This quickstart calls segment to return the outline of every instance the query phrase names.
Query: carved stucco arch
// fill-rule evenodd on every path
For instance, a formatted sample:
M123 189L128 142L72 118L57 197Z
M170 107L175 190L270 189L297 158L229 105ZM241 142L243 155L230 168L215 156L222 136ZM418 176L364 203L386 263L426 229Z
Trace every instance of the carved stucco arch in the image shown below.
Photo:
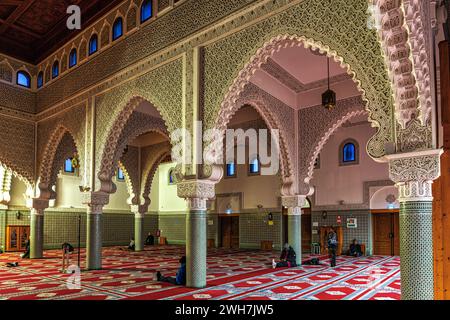
M14 165L14 162L9 161L8 159L4 159L0 155L0 166L12 172L12 174L25 184L27 188L28 189L32 190L33 188L34 183L33 182L32 183L33 179L27 172L23 171L19 168Z
M295 176L294 168L295 164L293 155L295 151L289 148L288 137L290 133L291 137L294 135L294 128L287 128L280 124L280 120L273 110L272 110L270 102L261 95L253 91L244 91L240 98L236 102L230 112L231 115L228 119L227 126L231 119L239 109L246 105L252 107L262 118L268 127L268 129L277 130L279 131L279 146L281 177L283 188L283 193L289 194L292 192L291 188L294 182ZM223 127L218 127L222 130Z
M56 183L57 176L66 159L74 154L78 149L74 136L68 128L62 125L58 125L52 133L46 146L44 152L41 162L38 181L39 181L40 197L46 199L55 199L55 192L51 189ZM80 170L82 170L83 166L82 162L83 160L81 156L79 159Z
M98 177L101 183L100 190L107 193L114 193L116 188L112 181L112 177L125 148L128 143L144 133L153 132L157 132L165 137L169 140L167 128L163 119L152 117L148 115L134 111L145 99L141 97L133 97L122 111L112 127L109 131L106 142L101 153L100 167Z

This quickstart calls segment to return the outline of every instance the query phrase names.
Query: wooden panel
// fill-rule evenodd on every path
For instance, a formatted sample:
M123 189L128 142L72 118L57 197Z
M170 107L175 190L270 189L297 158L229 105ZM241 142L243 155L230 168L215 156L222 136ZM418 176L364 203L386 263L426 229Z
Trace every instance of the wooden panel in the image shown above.
M392 219L390 213L384 213L382 214L377 214L373 216L373 232L374 238L373 242L374 248L374 255L385 255L387 256L392 254L391 241L390 235L392 230Z
M26 251L26 244L30 234L30 226L8 226L6 232L6 251L12 252L19 251Z
M322 226L319 231L320 239L321 250L321 254L328 254L328 249L327 238L328 234L331 230L331 226ZM341 226L333 227L337 235L338 246L337 249L336 255L339 255L338 256L342 254L343 244L343 231Z
M301 217L301 226L302 228L301 232L302 248L302 252L310 252L311 248L312 238L311 217L310 209L303 209L304 213Z
M231 217L221 217L221 245L224 248L239 248L239 216L233 216Z

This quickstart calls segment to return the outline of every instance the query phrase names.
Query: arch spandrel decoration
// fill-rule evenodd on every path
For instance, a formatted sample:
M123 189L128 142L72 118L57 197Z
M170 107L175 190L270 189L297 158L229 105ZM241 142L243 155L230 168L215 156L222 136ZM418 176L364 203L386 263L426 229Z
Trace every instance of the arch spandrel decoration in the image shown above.
M63 125L58 125L53 132L50 137L43 153L42 160L40 165L38 178L40 193L40 197L46 199L52 199L56 197L52 188L56 183L57 176L63 166L65 160L75 154L78 150L73 134ZM80 170L82 170L83 166L82 162L83 160L80 156Z
M346 121L356 116L363 115L367 115L367 111L363 108L364 103L361 97L354 97L338 101L337 106L333 111L326 110L320 106L316 106L300 110L298 116L300 121L303 125L299 127L299 133L298 148L303 151L299 153L299 193L307 195L311 195L314 191L309 184L313 177L315 160L329 139L337 129L341 127Z
M333 5L325 6L322 0L312 0L301 2L282 12L205 47L204 52L205 86L204 90L205 112L205 120L208 128L221 127L227 122L234 103L252 75L272 54L285 46L296 45L317 48L326 52L342 65L354 79L363 96L372 126L377 127L378 131L368 144L368 152L374 158L383 157L385 143L394 140L393 108L392 91L380 45L375 31L368 29L368 2L356 0L333 0Z

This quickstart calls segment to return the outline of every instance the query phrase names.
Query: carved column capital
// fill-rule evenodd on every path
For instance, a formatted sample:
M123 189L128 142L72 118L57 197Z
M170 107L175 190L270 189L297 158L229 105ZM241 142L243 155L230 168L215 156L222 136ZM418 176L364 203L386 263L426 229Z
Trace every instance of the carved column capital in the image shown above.
M286 196L282 197L282 205L285 207L290 208L294 208L298 207L301 209L305 203L306 197L305 195L296 195L292 196Z
M49 206L49 200L45 199L38 198L34 198L32 199L31 214L36 215L42 215L44 214L44 210L48 208Z
M131 205L131 212L134 213L136 218L144 218L145 215L148 211L148 205Z
M197 210L204 211L207 209L206 200L215 198L215 187L216 181L206 180L185 180L177 183L177 193L179 197L188 200L190 210Z
M109 194L102 192L90 192L86 193L82 193L82 203L88 206L88 213L91 214L102 214L104 206L109 203Z
M389 171L390 179L395 182L399 190L399 202L424 201L432 201L432 182L440 176L440 157L443 151L441 150L427 150L425 151L414 152L402 154L395 154L386 156L389 162Z

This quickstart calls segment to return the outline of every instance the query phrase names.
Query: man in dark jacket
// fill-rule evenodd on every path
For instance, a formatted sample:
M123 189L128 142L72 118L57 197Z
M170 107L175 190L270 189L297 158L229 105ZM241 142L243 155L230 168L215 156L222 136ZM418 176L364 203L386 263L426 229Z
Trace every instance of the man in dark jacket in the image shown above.
M338 245L337 239L337 235L333 227L331 230L328 234L327 238L328 250L330 257L331 267L335 267L336 265L336 257L337 243Z
M284 250L283 248L280 258L280 260L277 264L273 259L272 264L273 268L288 267L295 267L297 266L296 261L296 254L294 249L287 243L284 246Z
M176 285L186 285L186 256L184 256L179 260L180 264L180 267L176 275L176 277L166 277L162 276L160 272L158 270L157 275L157 280L161 282L167 282Z

